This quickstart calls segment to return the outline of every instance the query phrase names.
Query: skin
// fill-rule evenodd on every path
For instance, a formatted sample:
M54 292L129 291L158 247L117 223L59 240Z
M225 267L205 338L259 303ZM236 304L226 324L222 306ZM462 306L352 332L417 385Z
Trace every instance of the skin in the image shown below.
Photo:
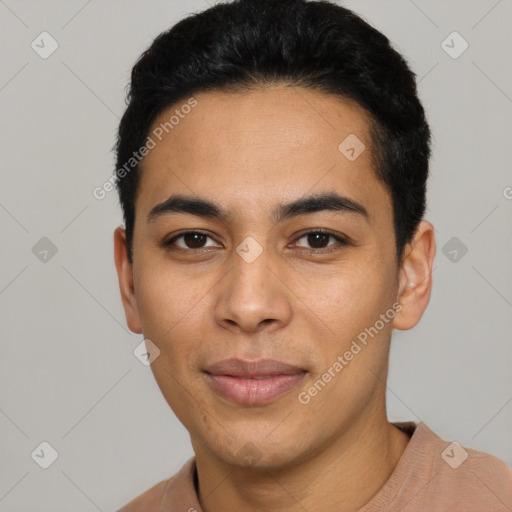
M166 401L189 432L196 457L200 501L205 512L266 510L354 511L370 501L391 475L408 443L408 437L386 420L385 389L392 328L405 330L416 326L429 302L435 242L433 225L422 220L401 264L396 261L391 194L372 172L370 119L358 105L318 91L275 85L245 93L207 92L194 95L199 104L145 157L136 200L133 266L128 261L123 227L114 232L115 259L128 327L152 341L162 353L150 366ZM246 359L274 358L308 370L300 387L263 406L240 406L223 399L209 387L203 371L206 366L231 357ZM275 223L269 213L279 204L316 192L337 192L362 204L368 210L368 221L354 213L321 211ZM309 389L365 329L370 326L398 300L402 308L332 381L305 405L297 399L298 392ZM231 214L227 222L187 214L166 214L148 223L147 214L156 205L176 193L199 196L219 203ZM337 148L349 134L355 134L367 147L355 161L349 161ZM234 251L248 235L258 241L263 253L249 264ZM159 245L175 235L196 228L209 236L198 241L178 239L176 251ZM322 228L349 238L349 245L340 245L331 237L316 241L302 234ZM156 118L154 126L168 119L176 108L176 104ZM240 450L253 454L253 461L243 457Z

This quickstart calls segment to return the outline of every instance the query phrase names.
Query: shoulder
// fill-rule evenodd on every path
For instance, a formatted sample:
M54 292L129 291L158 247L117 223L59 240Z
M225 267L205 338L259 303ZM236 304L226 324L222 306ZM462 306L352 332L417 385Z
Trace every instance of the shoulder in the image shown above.
M457 442L450 442L439 436L421 421L416 426L412 423L402 424L393 424L411 435L410 441L393 473L381 490L363 510L369 512L399 510L403 512L432 511L440 512L462 510L466 512L496 511L512 511L512 470L504 461L493 455L463 445Z
M445 447L441 455L444 463L439 465L444 469L445 474L453 476L466 477L472 476L484 482L491 482L495 485L512 491L512 469L501 459L488 453L464 446L454 442L450 443L444 442Z
M430 473L432 478L431 489L433 499L435 494L437 499L466 507L467 510L509 510L512 506L512 469L501 459L488 453L462 445L457 442L446 441L433 434L431 447L436 446Z

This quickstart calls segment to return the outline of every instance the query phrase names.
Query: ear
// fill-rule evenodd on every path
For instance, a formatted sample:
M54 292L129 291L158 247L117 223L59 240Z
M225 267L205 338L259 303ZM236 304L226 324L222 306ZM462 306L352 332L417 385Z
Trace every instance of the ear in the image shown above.
M128 326L131 331L138 334L142 333L141 325L134 288L132 263L129 263L126 242L125 228L119 227L114 232L114 255L122 301Z
M433 225L429 221L422 220L419 224L412 241L405 247L403 260L399 274L399 288L397 300L403 308L396 314L393 323L393 327L400 330L411 329L419 322L429 302L432 285L432 269L434 257L436 252L435 233Z

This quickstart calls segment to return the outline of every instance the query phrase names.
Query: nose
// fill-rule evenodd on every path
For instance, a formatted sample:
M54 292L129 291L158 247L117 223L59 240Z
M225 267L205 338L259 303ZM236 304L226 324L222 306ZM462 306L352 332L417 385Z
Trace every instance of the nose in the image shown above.
M285 268L285 263L273 259L268 251L264 250L254 261L244 259L237 253L233 253L233 266L223 280L219 283L217 300L215 304L215 314L217 323L226 329L242 331L246 333L255 333L263 329L268 329L270 325L275 325L276 329L282 327L288 323L292 316L291 295L290 286L285 281L291 279L290 270Z

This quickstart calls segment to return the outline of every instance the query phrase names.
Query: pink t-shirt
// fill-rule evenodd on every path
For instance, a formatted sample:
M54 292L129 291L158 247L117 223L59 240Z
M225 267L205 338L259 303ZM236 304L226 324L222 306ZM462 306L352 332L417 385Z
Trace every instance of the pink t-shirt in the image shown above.
M489 454L442 440L422 422L392 423L409 434L411 438L395 469L384 485L377 493L359 512L419 512L512 512L512 470L505 462ZM202 512L195 487L195 459L193 456L176 475L157 484L121 508L117 512Z

